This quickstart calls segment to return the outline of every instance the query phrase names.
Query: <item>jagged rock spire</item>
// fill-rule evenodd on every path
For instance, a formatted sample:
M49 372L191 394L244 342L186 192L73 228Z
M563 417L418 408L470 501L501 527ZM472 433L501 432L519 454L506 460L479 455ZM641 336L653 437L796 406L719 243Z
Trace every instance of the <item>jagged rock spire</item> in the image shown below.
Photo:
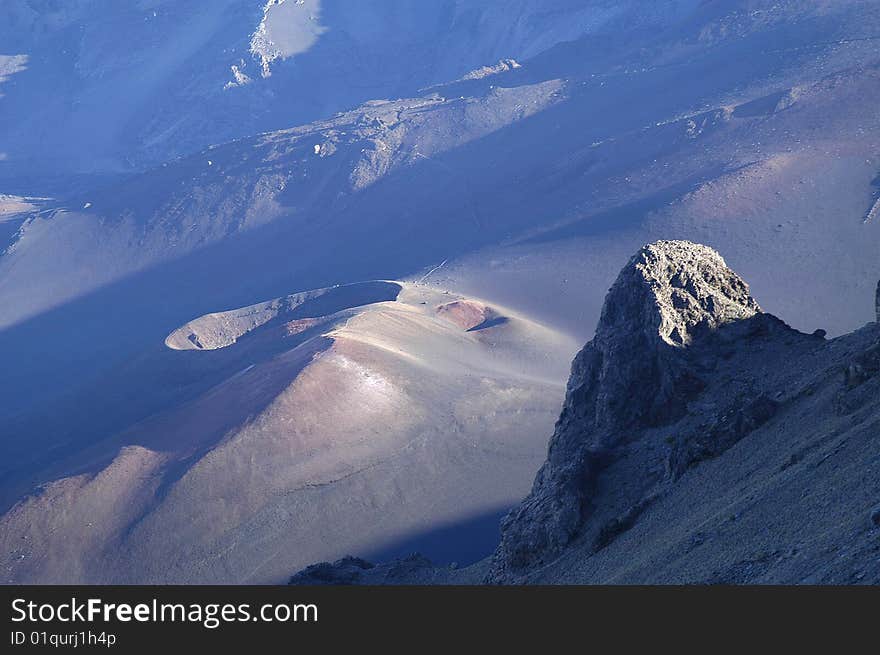
M594 337L574 359L563 410L550 443L548 458L538 474L531 493L502 523L502 541L495 555L490 581L507 581L519 571L536 566L554 557L576 533L584 519L592 483L604 455L638 428L673 421L684 413L687 401L703 387L687 358L688 347L723 324L752 317L761 312L748 287L713 248L685 241L660 241L643 247L627 264L608 293Z

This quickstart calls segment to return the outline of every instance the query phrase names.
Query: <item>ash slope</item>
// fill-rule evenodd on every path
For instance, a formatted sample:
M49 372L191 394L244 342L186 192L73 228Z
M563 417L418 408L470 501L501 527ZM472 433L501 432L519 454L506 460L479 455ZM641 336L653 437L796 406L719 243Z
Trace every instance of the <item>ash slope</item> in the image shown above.
M303 96L296 70L313 76L303 56L271 64L272 76L229 90L267 105L272 121L238 120L262 112L232 110L207 92L194 69L146 61L152 75L140 75L141 44L170 36L172 54L193 45L188 20L169 31L128 7L146 38L119 40L115 11L93 21L87 11L59 21L66 34L41 41L68 65L64 46L80 43L79 28L86 27L83 48L124 43L132 59L98 47L85 57L98 65L79 105L56 80L77 84L78 75L41 76L41 56L0 61L2 130L0 161L14 173L35 139L63 169L79 157L115 168L121 152L141 174L110 187L70 195L4 222L0 277L0 496L7 500L45 480L46 459L60 461L174 404L177 389L196 396L202 357L187 370L166 367L161 340L191 317L299 290L367 279L421 279L430 267L430 283L498 303L586 340L597 320L604 293L624 256L661 235L697 239L719 249L756 287L761 305L808 332L820 326L838 335L865 323L879 270L880 222L874 221L880 146L877 42L880 6L874 1L733 0L729 2L627 2L628 11L581 39L573 13L625 6L618 1L523 0L517 13L507 1L471 16L492 26L492 44L462 40L454 49L426 48L454 64L409 77L420 58L398 56L381 28L375 39L405 71L339 50L345 74L312 91L342 108L372 97L416 97L409 100L369 102L325 121L232 141L145 171L143 164L251 130L284 127L327 115L322 108L306 119L289 99ZM218 19L249 34L254 22L198 10L195 3L146 0L137 6L193 14L201 26ZM353 61L377 76L400 72L408 83L375 86L340 100L333 87L360 73ZM106 118L110 140L60 146L52 133ZM232 131L217 130L194 95L213 105ZM304 55L338 64L319 49L342 30L330 30ZM43 198L54 194L38 186L31 189L3 188L3 194ZM527 18L552 6L560 11L545 15L561 31ZM47 78L57 104L37 103ZM65 7L109 9L107 4L84 0ZM498 57L516 57L520 66L492 67ZM475 60L491 69L463 80ZM420 92L426 80L459 79ZM27 1L7 6L62 6L57 3ZM44 171L45 153L35 153L35 170ZM392 11L414 3L403 1L382 4ZM8 21L13 37L31 33ZM322 3L322 21L330 19L330 0ZM106 98L139 104L121 109ZM227 59L218 70L228 80Z
M3 581L9 583L270 583L283 581L292 568L352 551L377 552L443 524L455 524L511 506L525 492L530 474L542 456L541 434L558 410L561 379L572 340L502 308L410 284L376 281L313 291L195 319L167 336L164 358L154 354L128 371L129 394L170 384L163 409L110 438L48 463L36 478L44 483L39 491L13 506L0 520Z
M50 434L45 417L62 413L57 396L160 339L191 316L307 288L375 278L419 279L426 270L449 260L430 280L469 295L492 299L587 340L619 261L640 245L661 237L693 238L717 248L760 289L761 304L801 329L842 334L869 320L867 303L879 273L880 222L872 219L880 150L878 63L873 25L880 23L877 2L738 1L726 3L627 3L628 11L590 36L526 51L532 55L492 75L408 91L409 100L369 102L330 119L222 144L143 172L114 186L71 195L28 216L0 258L0 354L10 374L0 379L3 459L36 435ZM564 1L552 20L569 17L575 5L598 11L622 3ZM524 38L540 33L523 17ZM493 13L501 24L522 14ZM57 337L57 325L70 326L63 340ZM37 188L17 195L53 195ZM279 92L277 112L288 107ZM86 435L93 426L76 425Z
M294 581L350 581L392 583L492 582L505 584L608 583L837 583L880 583L880 408L880 322L834 339L800 333L758 307L745 284L712 249L686 242L659 242L643 248L626 266L608 295L596 336L575 359L563 409L545 462L527 499L502 522L502 540L493 558L463 571L437 569L418 559L371 567L352 561L305 571Z

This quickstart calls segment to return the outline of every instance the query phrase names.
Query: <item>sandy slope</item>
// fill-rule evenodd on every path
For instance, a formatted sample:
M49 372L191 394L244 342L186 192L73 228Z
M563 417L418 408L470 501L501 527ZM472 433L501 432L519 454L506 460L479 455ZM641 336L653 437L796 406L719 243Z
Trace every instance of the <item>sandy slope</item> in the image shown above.
M0 259L0 322L12 346L0 351L15 374L1 383L15 410L24 411L36 390L49 395L89 370L144 347L193 315L305 288L372 278L418 278L445 259L449 263L429 281L501 302L587 339L618 259L654 238L693 238L723 250L737 269L763 287L762 303L805 330L822 327L837 335L867 321L864 300L880 270L873 253L880 243L878 221L864 221L878 195L872 183L880 169L876 37L866 26L877 23L877 4L852 1L834 3L763 2L704 5L658 30L640 31L634 23L628 39L609 39L605 33L554 46L495 76L436 86L405 100L372 102L319 122L223 144L163 165L114 186L75 196L59 210L34 216ZM51 335L58 323L78 326L62 349Z
M45 489L12 508L2 519L3 580L9 582L278 582L306 563L349 553L378 551L444 524L456 524L511 505L523 494L545 448L543 437L556 415L572 340L506 310L415 285L375 282L292 296L249 308L202 317L181 329L184 333L212 334L237 335L212 342L215 347L168 351L178 358L235 357L211 373L210 388L188 401L171 406L65 462L66 475L48 479ZM490 325L465 326L449 317L449 304L464 303L501 319ZM242 317L262 317L243 326ZM304 313L313 321L301 330ZM138 380L148 390L151 380Z
M725 252L730 263L760 289L761 304L807 332L821 327L836 335L851 331L871 318L869 301L880 272L880 223L867 219L877 193L871 182L880 168L877 113L870 109L880 89L880 74L876 67L858 67L792 88L794 104L742 111L756 101L724 105L610 139L581 154L588 166L584 182L595 183L590 200L557 223L537 228L528 234L449 263L434 279L453 287L488 296L542 316L588 338L603 299L599 289L607 289L615 275L616 263L642 244L663 238L686 238L709 244Z
M616 463L605 473L594 497L593 524L554 560L529 572L518 582L532 584L879 584L880 574L877 539L880 534L880 486L876 472L880 456L880 417L877 406L880 324L874 322L853 333L828 341L796 333L754 340L732 358L689 418L697 420L714 403L723 403L731 387L747 379L760 380L784 401L778 414L721 455L696 464L636 513L626 503L627 492L650 478L643 465L663 473L664 441L680 433L681 425L671 425L655 431L656 450L647 462L636 455ZM472 566L458 569L432 566L427 561L389 562L356 573L359 584L482 584L490 569L491 557ZM854 382L843 372L867 352L873 362L868 377ZM332 573L345 572L346 566L332 566ZM601 526L609 537L596 540ZM308 576L300 582L314 583L316 579Z
M869 320L873 283L880 275L880 223L874 220L880 147L876 1L739 0L721 3L628 3L618 16L613 2L570 2L548 2L488 3L485 12L456 14L454 34L489 34L478 49L465 39L448 50L431 47L430 31L400 31L419 42L402 57L384 41L388 21L378 20L363 49L346 41L354 32L330 29L304 54L272 64L272 76L230 90L242 104L217 102L209 112L193 95L215 102L207 87L230 79L227 60L201 59L241 25L240 48L260 18L262 2L254 2L254 23L238 13L204 16L187 3L144 2L144 8L181 7L152 23L137 11L105 14L77 33L93 4L84 0L57 15L46 48L82 47L76 64L35 57L5 69L0 112L15 135L0 148L7 171L31 151L39 171L47 156L27 144L62 144L52 134L84 134L105 118L92 149L64 140L61 169L84 158L99 169L119 167L122 152L139 174L91 187L65 180L69 194L46 210L16 220L0 259L0 493L5 509L38 484L111 467L108 481L138 474L121 463L139 461L160 479L138 518L112 520L104 544L138 533L142 539L118 544L118 564L82 547L83 569L96 578L128 570L149 538L161 552L163 531L148 518L163 512L186 534L184 500L227 478L256 491L224 530L220 503L209 512L215 524L174 569L181 579L210 578L236 550L237 535L307 513L305 495L328 493L407 513L392 487L341 487L364 477L298 493L297 511L270 503L274 487L248 468L250 459L291 466L277 475L283 488L296 488L311 474L340 474L279 456L271 438L252 437L239 451L228 444L259 433L254 422L263 417L270 435L294 406L308 407L309 428L357 451L363 423L336 433L323 417L333 390L344 390L357 411L384 411L377 420L424 439L409 447L422 464L394 472L415 480L476 478L454 448L442 455L426 449L460 421L475 439L496 424L474 398L517 399L515 388L563 383L565 365L530 380L541 338L478 308L450 307L439 317L400 301L343 314L350 330L360 321L375 320L363 334L318 339L342 325L305 315L238 334L247 317L227 314L230 324L172 342L189 350L169 350L162 341L194 317L305 289L370 279L423 280L437 295L449 289L539 322L566 344L549 350L565 362L576 348L557 333L588 339L619 262L648 240L683 237L716 246L754 286L761 305L806 331L848 332ZM356 403L361 370L348 362L382 371L408 411ZM344 534L376 545L379 529L358 522L363 509L353 501L339 518L356 526ZM290 102L303 91L298 81L331 78L303 113ZM116 31L138 24L130 58L113 57ZM514 55L521 65L469 80L466 71ZM334 96L366 69L395 79ZM381 528L386 540L425 526L413 518ZM16 39L40 27L27 9L11 29ZM395 342L411 331L423 335L406 343L420 356L403 356ZM457 504L446 497L434 519L450 522L463 517L443 513ZM378 452L402 448L393 435L378 436ZM280 569L280 556L252 574L254 579ZM11 575L38 576L24 558ZM58 86L52 103L40 104L45 84ZM467 332L462 327L482 317L490 329ZM321 23L332 25L332 3L323 1ZM289 547L267 536L265 554ZM412 11L399 14L407 26L425 16ZM497 386L478 386L475 365ZM118 465L110 464L128 446L140 446ZM40 539L56 528L34 521ZM181 151L189 155L159 163L166 154ZM38 187L18 195L55 195ZM146 56L158 38L160 57ZM194 151L228 136L243 137ZM236 563L227 578L249 569Z

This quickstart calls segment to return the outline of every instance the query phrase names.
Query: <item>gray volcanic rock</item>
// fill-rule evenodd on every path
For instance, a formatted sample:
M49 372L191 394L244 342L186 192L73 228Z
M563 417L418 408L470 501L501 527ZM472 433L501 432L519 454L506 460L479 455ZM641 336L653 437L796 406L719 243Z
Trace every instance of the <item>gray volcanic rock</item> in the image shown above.
M688 354L689 348L722 325L752 317L762 311L750 295L748 285L726 265L721 256L710 248L685 241L660 241L643 247L628 263L608 293L595 336L575 358L562 412L550 443L548 459L539 472L530 496L502 522L502 538L489 580L506 581L517 572L533 568L553 557L573 538L591 511L590 499L598 474L637 429L666 424L683 416L689 402L704 386L698 363ZM755 414L762 417L767 411L759 401Z
M288 585L384 585L407 584L429 584L437 582L441 575L445 578L454 575L454 569L434 566L431 561L417 553L386 563L374 564L363 559L349 556L331 563L325 562L312 565L292 576L289 581Z
M373 564L360 558L348 556L333 563L324 562L312 565L291 577L288 584L323 585L351 585L361 582L363 573L376 567Z

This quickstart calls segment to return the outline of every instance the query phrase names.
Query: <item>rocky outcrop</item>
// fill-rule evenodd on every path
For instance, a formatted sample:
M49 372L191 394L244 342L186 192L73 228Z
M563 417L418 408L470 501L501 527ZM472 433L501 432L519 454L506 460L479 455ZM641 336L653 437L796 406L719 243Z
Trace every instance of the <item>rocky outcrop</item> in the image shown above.
M384 585L407 584L429 584L437 582L439 576L448 575L451 570L434 567L431 561L416 553L407 557L380 564L374 564L363 559L349 556L333 562L325 562L310 566L292 576L288 582L289 585L325 586L330 585Z
M349 556L333 562L324 562L312 565L292 576L287 584L294 585L352 585L361 582L365 572L375 569L375 565L363 559Z
M684 241L661 241L643 247L624 268L607 295L595 336L574 359L564 405L549 447L548 458L538 474L529 497L502 521L502 541L494 557L489 582L514 582L520 572L532 570L555 557L576 535L593 510L591 501L599 474L626 449L638 431L672 423L684 415L690 402L703 388L704 357L691 356L692 347L724 325L758 316L761 311L745 283L712 248ZM725 447L772 413L772 402L758 395L746 406L752 409L735 421L714 427L720 438L703 445L689 443L681 445L673 465L678 470L708 449ZM611 519L611 534L616 521L624 525L640 513L646 499L639 497L620 519ZM599 543L607 541L609 534L600 530Z

